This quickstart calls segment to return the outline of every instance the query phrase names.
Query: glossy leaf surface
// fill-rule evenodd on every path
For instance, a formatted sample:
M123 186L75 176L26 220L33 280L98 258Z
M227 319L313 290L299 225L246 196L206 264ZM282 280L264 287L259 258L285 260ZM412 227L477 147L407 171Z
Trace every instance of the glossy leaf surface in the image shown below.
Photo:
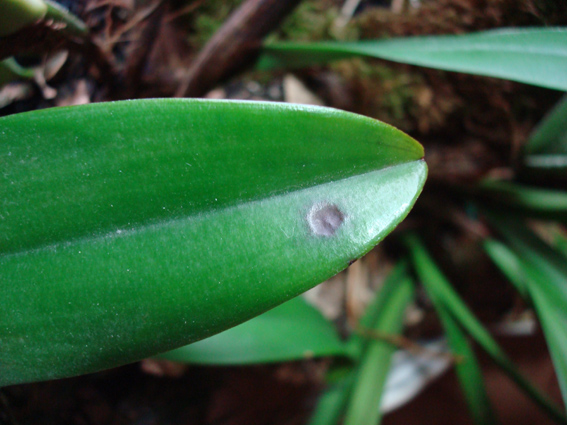
M0 298L0 385L69 376L112 367L164 352L218 333L278 305L333 275L373 247L406 216L422 188L427 173L421 145L398 130L371 119L331 109L284 104L190 100L141 100L46 110L0 118L0 156L3 166L0 184L1 213L0 220Z
M464 35L432 36L382 40L366 40L354 42L276 43L265 45L263 54L258 63L259 69L266 69L284 67L302 67L357 56L364 56L438 69L507 79L559 90L567 90L567 28L528 28L495 30Z
M338 336L332 324L323 317L321 313L311 306L300 297L297 297L265 313L235 327L203 340L160 355L159 358L186 363L218 365L235 365L291 361L327 356L336 356L349 357L346 344Z

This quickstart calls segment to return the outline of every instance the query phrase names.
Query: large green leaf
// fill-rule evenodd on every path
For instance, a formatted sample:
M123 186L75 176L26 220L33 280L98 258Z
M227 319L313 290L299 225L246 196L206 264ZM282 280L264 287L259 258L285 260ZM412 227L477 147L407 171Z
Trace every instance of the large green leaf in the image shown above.
M406 239L410 247L416 268L421 278L428 287L428 292L438 298L442 303L445 309L453 317L460 327L466 331L493 360L514 382L554 420L563 424L567 423L567 419L564 414L550 399L531 384L520 372L482 324L473 314L442 274L430 257L422 243L412 235Z
M0 118L0 155L2 159L0 227L0 347L0 385L75 375L123 364L195 342L245 321L305 291L339 271L373 247L406 216L421 191L427 172L421 145L399 131L372 119L331 109L284 104L193 100L142 100L37 111Z
M328 42L306 43L279 42L265 45L258 66L261 70L282 67L301 67L356 56L364 56L438 69L502 78L559 90L567 90L567 28L527 28L525 29L502 29L463 35L432 36L379 40L366 40L354 42Z
M481 370L473 350L458 318L453 315L451 310L460 308L460 303L454 301L456 294L452 295L452 290L449 283L430 256L425 247L415 235L406 235L406 241L411 253L415 268L433 303L444 327L452 353L458 358L455 365L457 375L466 400L475 423L480 424L496 423L494 412L486 392Z
M380 402L388 373L390 369L391 359L397 347L390 341L379 338L383 335L387 335L393 339L403 331L403 314L407 306L413 298L414 288L412 280L408 275L406 263L401 263L388 278L377 296L366 317L370 320L376 311L380 312L369 328L364 327L366 320L362 321L363 328L359 331L374 332L377 337L371 339L366 346L360 361L350 397L346 409L344 425L377 425L381 420Z
M564 401L567 406L567 359L565 355L567 348L567 259L562 253L555 250L540 239L524 225L520 222L509 217L504 218L496 214L489 214L491 219L510 243L513 253L509 252L506 258L500 253L505 251L500 247L500 251L496 250L495 255L495 242L489 243L486 247L490 255L503 270L513 283L524 285L535 308L546 338L555 367ZM514 260L520 265L519 269L508 259L515 254Z
M341 341L331 323L299 296L265 313L242 324L206 339L163 354L158 357L174 361L199 364L222 365L233 365L258 363L279 362L326 356L335 356L350 357L346 344Z

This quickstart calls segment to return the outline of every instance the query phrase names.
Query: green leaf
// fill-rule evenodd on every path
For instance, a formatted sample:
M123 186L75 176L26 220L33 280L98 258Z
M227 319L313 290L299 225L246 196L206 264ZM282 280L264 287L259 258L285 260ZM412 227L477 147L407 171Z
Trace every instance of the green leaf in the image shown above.
M522 223L509 217L504 218L493 213L488 216L509 242L516 256L516 261L521 265L520 269L510 271L510 267L499 257L492 257L501 268L508 270L514 282L522 278L527 289L545 334L557 375L565 404L567 405L567 359L564 355L567 351L567 272L566 257L541 240Z
M562 99L548 114L539 124L530 136L525 146L525 152L529 155L528 158L532 155L545 154L562 154L567 155L567 94Z
M361 358L352 390L346 410L344 425L374 425L379 423L381 419L381 413L379 407L387 375L390 369L391 358L397 347L392 342L378 337L369 341ZM407 306L413 298L414 292L413 283L407 272L407 263L401 263L398 267L393 271L378 294L366 317L371 318L380 306L379 315L369 328L365 328L363 320L361 331L369 330L378 336L387 335L393 339L403 331L403 314Z
M285 104L173 99L132 101L50 109L0 118L0 157L3 163L0 184L0 272L3 280L0 289L0 385L76 375L128 363L200 340L250 319L312 287L346 267L385 237L408 213L422 189L427 171L421 145L399 131L378 121L337 110Z
M551 112L544 118L532 134L526 144L524 151L525 152L524 161L525 170L531 177L538 178L542 176L550 176L564 179L567 171L567 96L564 96Z
M309 305L299 296L281 305L242 324L206 339L160 355L157 357L179 362L216 365L235 365L290 361L316 357L331 356L350 357L345 344L341 341L332 324L323 317L319 311Z
M512 250L502 243L498 241L490 239L484 240L484 249L493 261L500 269L502 272L515 287L525 300L529 300L529 296L525 272L519 259Z
M478 194L483 201L500 206L497 208L505 207L518 214L528 217L551 219L563 222L567 221L567 191L548 189L544 189L534 186L530 186L509 182L490 180L484 180L478 188Z
M553 236L554 242L555 247L567 257L567 237L563 236L564 235L558 232L555 232Z
M36 22L45 16L47 9L45 2L41 0L2 0L0 7L0 37L8 35Z
M384 315L388 317L390 313L387 312L390 300L394 297L397 290L396 285L400 282L409 279L408 272L408 261L400 261L392 270L388 275L381 289L377 292L372 301L367 307L359 321L359 327L363 329L372 329L380 324ZM350 347L350 351L358 357L362 356L363 352L371 341L371 339L359 332L354 332L349 338L348 343Z
M34 74L34 70L23 68L17 63L14 58L10 58L0 61L0 87L15 80L20 79L28 79L33 78Z
M502 29L463 35L432 36L382 40L368 40L353 42L288 43L282 42L265 45L257 66L261 69L267 69L283 67L300 67L358 56L365 56L437 69L501 78L559 90L567 90L567 28L525 28L523 29Z
M62 30L71 35L83 38L88 34L88 29L84 22L74 15L67 9L61 5L51 0L44 0L47 8L45 19L53 19L54 21L65 25Z
M316 406L309 420L308 425L337 425L342 416L354 383L356 372L352 369L343 379L333 384L323 392L319 398ZM379 407L375 406L376 410Z
M480 424L496 423L496 418L486 392L481 370L473 350L468 341L466 335L461 327L463 323L459 318L467 310L459 301L455 302L456 293L454 293L449 283L432 259L419 239L414 235L406 235L406 241L411 253L415 268L433 303L444 327L452 353L459 359L455 366L461 387L475 423ZM462 311L454 315L455 310Z
M509 377L553 419L559 423L567 424L567 419L562 411L550 401L548 397L542 393L536 388L522 375L486 329L476 318L463 301L453 289L429 256L423 244L415 236L411 235L406 239L411 250L415 266L423 282L431 288L428 292L438 298L443 304L445 308L457 322L480 346Z

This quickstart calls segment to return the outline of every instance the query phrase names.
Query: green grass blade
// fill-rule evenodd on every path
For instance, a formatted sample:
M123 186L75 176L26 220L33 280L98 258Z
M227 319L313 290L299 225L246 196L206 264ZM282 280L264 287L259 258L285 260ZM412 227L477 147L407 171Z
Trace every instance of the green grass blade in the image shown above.
M558 154L567 155L567 95L566 95L540 123L531 135L525 146L525 153L529 155L526 161L529 161L530 156L544 154Z
M408 235L406 239L413 261L414 266L430 297L433 302L443 324L452 353L459 359L455 366L457 375L472 416L475 423L480 424L489 424L497 422L494 412L486 392L481 370L473 351L462 328L462 322L453 315L452 310L464 308L455 300L456 294L453 294L450 285L427 252L423 244L413 235Z
M392 342L377 338L369 341L361 358L356 377L346 410L344 425L374 425L379 423L381 419L381 413L379 408L383 390L390 367L391 358L396 349ZM380 306L379 315L369 329L379 335L386 335L394 337L400 334L403 329L403 314L407 306L413 298L414 292L414 285L407 272L407 265L403 263L394 270L377 296L371 308ZM372 316L375 311L370 311L368 318Z
M567 359L565 355L567 349L567 259L562 253L555 250L540 239L521 222L508 218L504 219L496 214L488 214L491 219L509 242L516 255L517 260L521 265L521 272L524 276L525 282L545 335L556 370L565 405L567 405Z
M532 134L526 144L524 151L525 155L523 160L525 169L523 171L528 174L531 178L541 179L542 177L548 177L565 179L567 172L567 96L565 96L541 122Z
M375 120L327 108L268 103L171 99L132 101L50 109L0 118L0 155L2 159L0 227L0 299L0 385L76 375L111 367L161 353L216 334L262 313L312 287L348 266L382 240L408 213L422 189L427 171L421 146L404 133Z
M0 4L0 37L2 37L13 33L29 25L33 24L45 16L47 9L45 2L41 0L3 0Z
M498 241L490 239L484 240L484 248L489 256L502 272L515 287L525 300L529 300L529 295L524 270L519 259L512 250L502 243Z
M554 232L556 233L553 235L554 241L554 245L559 251L563 253L563 255L567 257L567 237L564 236L558 232Z
M320 397L314 410L308 422L308 425L337 425L342 417L349 396L351 392L355 377L355 371L351 371L349 374L338 382L332 385L327 389L323 393Z
M458 323L480 346L507 375L553 419L559 423L567 424L567 419L562 411L550 401L548 397L536 388L523 376L489 333L468 308L433 262L422 243L412 234L407 240L412 252L414 263L422 279L427 278L430 286L436 285L430 293L435 291L435 295L441 300L446 309Z
M501 78L559 90L567 90L567 28L526 28L524 29L502 29L463 35L433 36L383 40L369 40L354 42L282 43L272 43L264 46L263 54L258 63L259 69L266 69L282 67L301 67L356 56L366 56L437 69Z
M214 365L238 365L289 361L307 359L315 357L332 356L349 357L346 345L338 336L332 324L323 317L321 313L307 303L299 296L285 303L240 325L206 339L163 354L157 357L179 362Z
M508 208L515 213L528 217L551 219L563 222L567 222L567 192L559 190L545 189L508 182L490 180L486 180L478 187L478 195L483 201L501 205Z
M402 259L389 274L385 280L383 285L379 292L377 292L372 301L368 306L365 311L359 322L359 326L364 329L371 329L379 323L384 310L388 308L388 302L393 297L392 292L397 291L396 286L398 283L408 278L408 262ZM359 332L354 332L349 338L348 343L351 351L355 356L360 357L371 340L363 335Z

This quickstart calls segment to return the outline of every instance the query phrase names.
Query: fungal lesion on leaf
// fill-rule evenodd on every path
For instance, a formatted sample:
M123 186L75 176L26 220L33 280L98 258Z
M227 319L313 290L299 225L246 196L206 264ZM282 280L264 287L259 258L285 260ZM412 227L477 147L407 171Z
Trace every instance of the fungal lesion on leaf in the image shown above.
M307 219L309 227L313 234L326 237L333 236L343 223L345 219L345 215L335 204L327 203L316 203L310 210L307 215Z

